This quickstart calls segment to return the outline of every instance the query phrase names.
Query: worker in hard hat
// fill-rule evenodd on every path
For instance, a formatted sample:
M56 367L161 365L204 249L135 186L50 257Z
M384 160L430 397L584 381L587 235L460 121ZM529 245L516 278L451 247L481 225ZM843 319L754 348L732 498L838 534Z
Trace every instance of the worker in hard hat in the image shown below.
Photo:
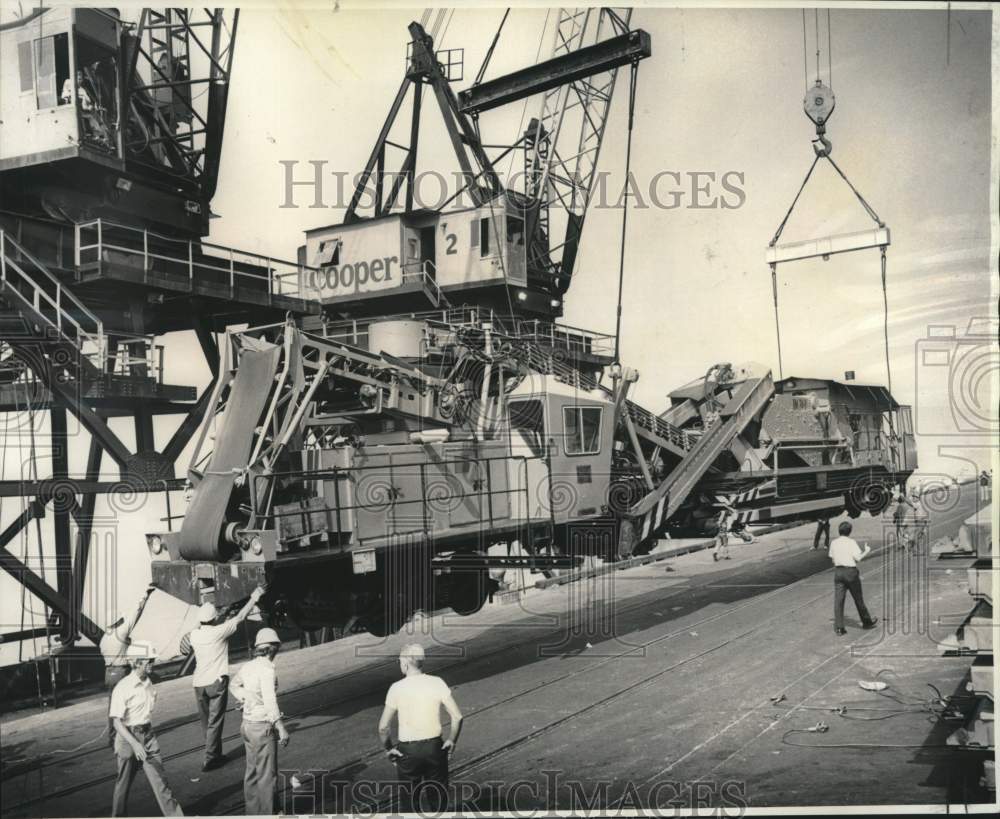
M99 649L105 664L105 687L109 695L109 709L110 707L110 694L118 683L130 673L131 667L128 654L131 633L140 617L150 594L155 588L150 584L132 608L122 610L114 621L106 629L99 642ZM110 714L109 714L107 729L109 746L114 746L115 734Z
M412 803L399 809L412 808L417 796L418 785L425 782L435 782L447 788L449 755L454 751L461 729L463 717L447 684L439 677L423 673L426 653L420 644L409 644L400 652L399 665L404 678L390 685L378 727L379 736L390 760L403 780L410 784L409 792L404 794L404 800ZM450 716L449 738L442 740L441 710L442 706ZM392 743L391 726L394 716L397 720L397 742Z
M264 627L256 634L254 648L255 658L242 667L230 684L230 692L243 708L242 734L246 758L246 768L244 781L245 815L269 815L274 813L274 793L277 775L277 744L286 747L289 741L289 734L283 722L276 698L277 684L274 659L280 648L280 639L274 629Z
M208 771L226 762L222 750L222 738L229 691L228 641L257 604L266 590L258 586L251 594L247 602L236 615L217 624L218 615L213 603L203 603L198 612L200 625L189 633L182 641L182 654L188 645L194 654L196 664L192 679L192 683L205 737L205 753L202 771Z
M717 519L718 529L715 540L715 547L713 551L713 561L726 560L730 559L729 550L729 544L730 524L735 511L730 505L724 505Z
M111 816L126 816L129 791L140 764L164 816L182 816L183 812L172 794L167 781L160 749L152 725L152 716L156 701L156 692L148 674L157 654L150 643L134 639L127 649L132 668L131 673L119 681L112 692L110 714L115 732L114 750L117 762L117 775L114 788Z

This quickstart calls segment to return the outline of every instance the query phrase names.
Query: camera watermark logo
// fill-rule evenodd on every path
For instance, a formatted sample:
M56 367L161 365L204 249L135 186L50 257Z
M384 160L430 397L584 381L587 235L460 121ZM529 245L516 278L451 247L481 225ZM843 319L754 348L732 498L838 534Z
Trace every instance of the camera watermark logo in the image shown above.
M917 342L915 361L915 418L917 434L940 436L997 436L1000 432L995 387L1000 375L1000 335L997 318L971 319L964 331L953 325L929 325L926 337Z

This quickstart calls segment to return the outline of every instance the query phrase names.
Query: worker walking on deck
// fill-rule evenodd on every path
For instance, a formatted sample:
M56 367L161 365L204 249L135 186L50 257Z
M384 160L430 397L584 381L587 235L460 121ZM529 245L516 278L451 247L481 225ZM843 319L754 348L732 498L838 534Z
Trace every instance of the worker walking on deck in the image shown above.
M274 813L274 793L276 784L278 744L286 748L290 738L276 700L277 682L274 659L280 648L280 640L273 628L262 628L255 637L255 658L242 667L230 684L230 693L243 706L243 720L241 728L246 757L246 766L244 782L245 815L269 815Z
M114 747L115 733L110 713L111 695L116 685L130 673L131 669L129 650L131 633L140 617L150 594L154 588L151 584L146 589L133 608L122 610L115 621L107 627L99 642L99 649L105 664L105 687L108 692L109 713L107 727L109 746Z
M849 536L852 531L852 523L845 521L838 526L839 537L833 540L829 549L829 555L835 567L834 580L835 589L834 608L835 633L839 635L847 634L844 624L844 605L847 592L852 596L864 629L873 629L877 622L877 618L871 616L864 602L860 577L857 563L870 555L872 551L866 542L863 549Z
M416 801L417 791L422 783L437 783L447 794L449 757L454 750L461 730L463 717L446 683L439 677L423 673L426 652L419 644L409 644L402 649L399 659L400 669L404 678L390 685L378 727L379 736L389 759L396 767L401 779L410 785L408 792L404 792L404 800L410 803L404 807L412 809ZM448 712L450 719L449 739L442 740L441 707ZM397 720L397 743L392 743L391 724L395 716ZM440 805L442 811L447 805Z
M905 495L900 494L894 513L893 517L895 529L895 537L897 548L901 549L909 553L912 540L907 521L907 516L910 510L915 512L915 507Z
M264 589L258 586L251 594L249 600L236 615L216 625L218 615L213 603L204 603L199 610L199 621L201 625L190 632L182 643L182 653L187 642L194 654L196 665L192 680L196 701L201 717L202 728L206 738L203 771L208 771L226 762L222 750L222 739L229 686L228 653L228 641L264 594Z
M727 506L722 509L717 519L718 525L718 530L715 540L716 544L713 553L713 561L717 561L721 559L730 559L729 550L729 539L731 515L734 510Z
M817 522L816 530L814 537L813 550L818 549L820 545L821 541L825 541L823 546L829 551L830 543L830 523L829 518L819 518Z
M118 682L112 694L110 713L115 732L114 750L117 762L117 775L114 788L111 817L126 816L129 791L140 764L164 816L182 816L183 812L173 796L168 784L159 747L151 722L157 695L148 674L155 657L155 651L150 644L137 640L132 642L129 651L132 667L131 673Z

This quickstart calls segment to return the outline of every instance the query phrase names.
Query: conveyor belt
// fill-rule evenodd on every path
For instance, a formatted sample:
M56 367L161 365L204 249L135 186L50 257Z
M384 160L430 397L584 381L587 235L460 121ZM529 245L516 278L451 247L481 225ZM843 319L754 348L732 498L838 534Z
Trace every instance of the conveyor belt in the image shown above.
M219 425L219 432L210 462L183 522L180 541L180 557L189 560L217 560L221 558L220 537L235 479L246 466L255 437L253 433L271 393L281 353L279 346L258 342L259 349L244 349L240 356L239 365L231 385L229 399Z

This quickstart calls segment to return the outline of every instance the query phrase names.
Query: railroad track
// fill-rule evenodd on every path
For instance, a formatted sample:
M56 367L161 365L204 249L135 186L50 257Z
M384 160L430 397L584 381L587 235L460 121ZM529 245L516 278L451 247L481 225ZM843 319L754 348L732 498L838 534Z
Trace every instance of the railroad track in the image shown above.
M750 636L774 621L829 597L829 589L788 611L783 611L742 632L620 688L603 698L501 744L466 761L452 770L453 775L466 773L566 724L621 699L629 693L732 643ZM631 645L624 651L604 657L596 662L553 678L467 713L466 721L584 673L590 673L639 649L644 649L683 635L706 624L734 615L766 598L780 595L813 579L813 573L752 598L738 605L642 643ZM116 777L112 774L56 790L6 807L5 812L9 813L82 792L91 788L112 783ZM524 648L522 642L512 641L508 632L502 645L471 660L461 658L430 669L439 674L457 666L473 666ZM370 699L374 696L373 686L369 683L364 691L326 700L299 712L289 713L289 718L303 718L334 706ZM718 582L713 579L703 583L688 585L657 598L658 604L682 595L704 593ZM376 748L330 770L330 774L346 771L381 757L383 750ZM232 792L231 786L208 793L197 800L189 807L206 814L216 800ZM283 696L295 695L358 674L354 671L336 675L283 692ZM203 752L200 734L197 743L166 755L164 761L172 761ZM42 769L52 769L108 749L101 746L78 754L61 758ZM645 594L639 600L616 608L619 617L651 606ZM172 722L159 736L201 721L197 716ZM568 630L564 624L542 633L534 631L532 644ZM772 562L786 555L774 555L741 567L734 580L742 573L759 568L762 562ZM394 658L363 668L365 674L396 667ZM327 721L299 729L296 734L321 728L329 723ZM243 806L241 801L221 813L228 814L238 813ZM228 742L239 738L238 730L223 738ZM880 574L887 565L883 562L877 570Z
M52 800L74 795L90 788L114 783L114 773L47 792L42 795L5 807L5 812L19 811ZM525 648L521 642L511 640L508 632L502 645L473 659L461 658L428 669L437 674L458 666L473 666ZM329 699L301 711L287 713L288 719L303 718L332 707L372 698L373 692L371 684L363 691ZM599 663L539 685L512 697L467 714L467 718L588 670L602 666L644 646L638 643L625 651L605 658ZM60 757L47 765L33 766L23 773L57 770L61 767L99 753L107 754L107 745L101 744L85 751ZM735 608L704 618L685 628L657 638L650 645L686 633L691 629L727 616L760 600L762 596L758 595ZM283 699L359 674L356 670L336 675L281 692ZM677 589L657 599L658 603L686 594L695 594L709 590L718 581L710 580ZM169 762L202 753L204 745L199 734L199 742L163 756L164 761ZM200 723L200 717L196 716L173 721L157 731L160 741L166 735L182 728ZM641 600L615 608L617 618L649 607L648 600ZM565 632L568 627L561 625L544 632L528 627L534 642ZM397 660L393 658L364 668L363 674L396 668ZM382 751L376 750L335 769L339 770L380 755ZM760 567L761 560L739 568L740 574ZM788 585L782 586L766 594L772 594L809 579L810 575ZM239 730L225 735L223 742L229 742L240 738ZM326 723L322 723L301 730L312 730ZM18 774L4 776L7 782ZM771 561L779 558L771 557L764 560ZM434 655L429 653L429 659L433 661Z

